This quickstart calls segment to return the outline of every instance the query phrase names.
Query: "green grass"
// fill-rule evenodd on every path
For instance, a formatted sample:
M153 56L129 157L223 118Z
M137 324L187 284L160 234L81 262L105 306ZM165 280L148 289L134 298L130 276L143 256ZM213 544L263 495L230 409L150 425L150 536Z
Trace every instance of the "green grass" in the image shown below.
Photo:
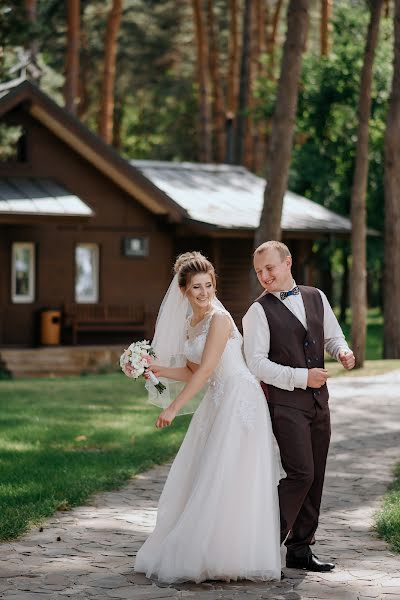
M329 358L326 362L326 366L330 377L362 377L380 375L392 371L400 369L400 359L374 360L366 360L363 367L359 369L354 369L350 371L344 369L341 364Z
M377 515L376 520L376 528L379 535L389 543L393 551L400 553L400 462L397 466L395 474L395 479L385 496L383 506Z
M175 456L191 417L178 417L171 428L156 431L154 424L160 409L147 404L142 383L134 382L119 374L99 376L75 377L61 379L0 381L0 540L13 539L59 509L67 510L74 506L83 504L95 491L115 489L131 476L156 464L160 464Z
M367 330L366 353L366 360L378 360L383 358L383 316L379 308L373 308L368 310ZM351 327L351 315L348 310L348 317L345 323L341 323L342 328L346 338L351 345L351 337L350 333Z
M326 361L327 368L331 377L342 376L351 377L379 375L393 370L400 369L400 360L386 360L382 358L383 354L383 317L380 308L368 309L367 335L366 346L366 359L363 368L350 371L345 371L341 365L334 360L327 356ZM349 323L351 320L351 312L348 311L346 323L341 323L342 328L347 341L351 348L351 327Z

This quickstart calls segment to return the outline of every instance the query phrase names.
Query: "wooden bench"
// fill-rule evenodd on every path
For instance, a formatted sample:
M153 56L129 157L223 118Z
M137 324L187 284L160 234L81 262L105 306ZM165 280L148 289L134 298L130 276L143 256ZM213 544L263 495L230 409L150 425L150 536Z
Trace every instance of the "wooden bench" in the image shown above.
M74 346L78 343L78 332L130 332L139 334L144 337L151 335L151 320L144 307L136 307L116 305L100 304L74 304L65 305L64 310L64 326L71 329L72 333L72 342Z

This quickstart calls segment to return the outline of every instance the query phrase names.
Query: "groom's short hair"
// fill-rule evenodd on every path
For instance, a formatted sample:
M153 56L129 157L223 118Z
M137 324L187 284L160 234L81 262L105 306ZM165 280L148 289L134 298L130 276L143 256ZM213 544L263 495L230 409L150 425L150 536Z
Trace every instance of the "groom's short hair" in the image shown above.
M256 248L254 252L253 257L260 254L266 250L271 249L276 249L281 257L282 261L287 257L291 257L291 253L288 247L282 242L273 240L268 240L270 241L265 242Z

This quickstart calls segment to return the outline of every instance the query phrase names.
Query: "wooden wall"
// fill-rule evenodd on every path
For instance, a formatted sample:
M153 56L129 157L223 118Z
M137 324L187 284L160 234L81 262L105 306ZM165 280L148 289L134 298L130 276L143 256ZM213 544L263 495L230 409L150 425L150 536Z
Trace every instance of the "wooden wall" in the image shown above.
M74 300L74 250L77 243L95 243L100 245L100 302L136 306L146 305L149 311L156 313L160 300L169 281L173 250L170 232L146 209L88 163L24 111L12 118L25 125L28 137L28 163L18 165L0 165L0 176L25 176L53 178L90 206L95 213L95 217L85 224L44 223L15 226L1 226L0 255L1 276L0 307L2 326L0 330L0 345L31 345L35 343L35 313L41 308L49 306L59 307ZM36 274L36 298L34 303L17 305L11 302L10 286L11 244L16 241L35 242L37 251ZM122 255L122 241L124 236L147 235L150 243L149 258L129 258Z

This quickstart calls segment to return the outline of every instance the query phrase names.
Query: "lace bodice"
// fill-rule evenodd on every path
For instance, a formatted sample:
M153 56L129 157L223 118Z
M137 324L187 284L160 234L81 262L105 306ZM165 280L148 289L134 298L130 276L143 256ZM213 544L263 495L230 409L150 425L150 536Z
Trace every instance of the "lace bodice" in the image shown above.
M198 364L200 365L206 340L213 316L217 313L226 314L231 318L228 312L218 309L208 315L193 327L191 324L191 317L188 317L186 324L186 331L185 354L186 358L191 362ZM233 340L235 340L241 349L242 338L232 321L232 331L229 339L227 345Z
M215 403L218 404L223 397L225 385L229 379L231 383L236 377L241 380L245 380L254 385L259 389L259 384L255 377L251 374L245 362L242 352L242 337L234 324L232 319L228 312L218 309L207 316L195 326L191 326L189 317L186 326L186 338L184 351L187 360L197 364L201 363L203 353L208 333L213 317L216 313L227 314L232 321L232 331L219 362L212 375L209 380L209 390ZM248 425L252 424L255 413L254 398L252 393L250 396L241 398L237 406L238 413L242 420Z

